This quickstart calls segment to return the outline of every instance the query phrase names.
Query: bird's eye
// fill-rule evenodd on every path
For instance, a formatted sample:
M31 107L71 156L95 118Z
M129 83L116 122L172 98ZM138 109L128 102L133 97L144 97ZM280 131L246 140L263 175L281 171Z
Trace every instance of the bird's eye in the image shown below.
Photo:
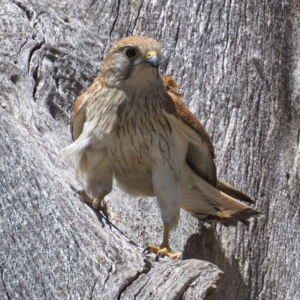
M126 48L125 54L128 58L132 59L136 57L137 56L137 52L136 50L132 48L128 48L127 50Z

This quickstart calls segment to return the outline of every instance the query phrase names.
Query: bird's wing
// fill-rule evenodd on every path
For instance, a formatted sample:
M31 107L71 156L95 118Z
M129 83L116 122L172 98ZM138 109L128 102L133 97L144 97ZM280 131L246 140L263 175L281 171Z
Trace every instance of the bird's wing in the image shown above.
M215 163L214 162L214 149L210 138L204 127L198 120L187 108L180 99L182 95L177 92L178 86L175 80L172 76L161 76L165 86L171 99L171 100L165 108L166 116L176 127L181 129L189 139L189 144L186 159L188 166L199 176L204 179L219 190L232 197L250 203L255 203L255 201L245 194L220 179L217 179Z
M189 143L188 149L186 157L186 161L190 168L198 175L214 186L216 186L217 182L216 169L214 161L214 149L210 138L204 127L192 113L191 113L180 99L181 95L177 93L178 85L172 76L162 76L163 81L167 89L170 98L164 108L165 109L164 113L170 123L174 125L177 130L181 130L188 139Z
M64 149L64 159L76 157L80 159L86 149L93 147L101 150L101 145L110 134L117 127L118 110L121 103L124 99L124 94L116 89L107 87L101 82L101 76L98 76L93 83L83 94L79 96L75 102L72 117L72 129L73 143Z
M77 140L83 130L83 126L85 122L86 118L86 115L85 115L88 97L88 91L86 91L78 97L75 102L74 105L72 117L71 126L71 130L73 141Z
M101 78L99 75L94 81L92 85L83 93L77 98L74 104L72 115L71 128L71 130L73 141L77 140L78 138L81 134L83 130L84 124L86 120L86 111L87 103L91 100L93 99L93 95L97 86L101 86Z

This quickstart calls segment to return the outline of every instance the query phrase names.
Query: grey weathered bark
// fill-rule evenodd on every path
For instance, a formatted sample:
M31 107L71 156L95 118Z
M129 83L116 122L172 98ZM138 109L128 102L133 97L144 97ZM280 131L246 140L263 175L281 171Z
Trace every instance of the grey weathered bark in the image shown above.
M299 130L300 16L298 1L288 3L284 1L145 1L141 0L73 1L62 0L18 1L0 0L0 192L0 237L0 299L80 299L133 299L213 299L288 299L300 299L299 284L299 174ZM183 250L183 261L169 261L153 262L153 256L141 256L141 247L150 242L160 243L162 225L154 199L133 199L116 189L107 199L111 223L76 198L73 193L82 186L73 176L74 167L59 160L61 149L72 141L69 131L69 116L74 100L92 81L99 71L105 54L115 41L126 35L147 35L160 40L165 58L161 68L162 73L173 74L180 84L185 95L184 101L203 123L212 137L217 153L216 163L220 177L251 195L257 201L256 208L265 214L265 218L252 221L248 229L241 225L236 228L216 228L202 224L199 229L196 220L182 212L179 227L172 235L171 244L175 250Z

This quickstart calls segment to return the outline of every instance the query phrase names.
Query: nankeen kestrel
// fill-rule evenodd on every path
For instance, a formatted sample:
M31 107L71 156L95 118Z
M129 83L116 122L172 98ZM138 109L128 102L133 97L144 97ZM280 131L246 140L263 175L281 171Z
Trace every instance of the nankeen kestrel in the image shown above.
M106 210L101 201L112 189L113 177L122 189L131 195L156 196L164 227L163 242L159 247L151 245L146 249L162 256L178 257L179 254L173 254L168 243L169 231L177 225L180 213L180 207L198 219L209 222L219 222L225 225L236 225L238 220L248 225L248 218L261 216L261 213L235 199L255 203L248 196L217 178L214 160L214 149L206 130L180 99L181 95L177 93L177 84L173 77L161 75L158 70L161 53L159 43L150 37L125 37L113 45L106 57L100 74L89 88L76 100L72 117L72 130L74 142L65 149L65 156L78 158L77 172L86 179L86 192L81 193L86 202L90 203L97 209Z

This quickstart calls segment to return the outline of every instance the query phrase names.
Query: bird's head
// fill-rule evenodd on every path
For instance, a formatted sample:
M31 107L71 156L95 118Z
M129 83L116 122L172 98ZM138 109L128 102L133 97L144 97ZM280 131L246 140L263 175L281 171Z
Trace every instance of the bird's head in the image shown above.
M158 70L160 57L161 56L159 43L155 40L151 38L139 36L125 37L113 45L106 57L101 72L102 77L106 85L112 87L118 87L122 88L122 85L126 84L127 86L138 85L141 87L145 84L148 84L156 80L161 80Z

